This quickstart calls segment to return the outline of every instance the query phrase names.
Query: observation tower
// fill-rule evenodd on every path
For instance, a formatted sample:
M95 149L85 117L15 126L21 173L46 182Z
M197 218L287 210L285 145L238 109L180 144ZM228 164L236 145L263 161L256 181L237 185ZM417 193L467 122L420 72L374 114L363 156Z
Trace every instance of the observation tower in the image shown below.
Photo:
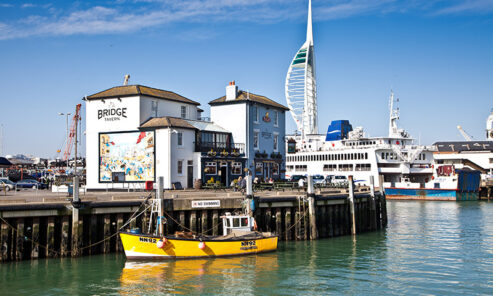
M315 64L313 38L312 25L312 19L311 0L309 0L307 28L306 40L294 57L287 73L285 87L285 95L290 112L297 126L297 130L301 133L302 136L310 134L318 134L318 125L317 108L316 91Z

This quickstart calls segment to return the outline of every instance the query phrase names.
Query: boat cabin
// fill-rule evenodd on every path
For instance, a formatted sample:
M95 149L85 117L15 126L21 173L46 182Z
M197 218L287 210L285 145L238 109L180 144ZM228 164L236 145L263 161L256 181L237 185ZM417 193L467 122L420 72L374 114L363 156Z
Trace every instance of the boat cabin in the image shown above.
M231 213L226 213L225 216L221 216L223 224L223 236L232 235L243 235L249 232L251 232L254 224L254 218L247 215L231 215Z

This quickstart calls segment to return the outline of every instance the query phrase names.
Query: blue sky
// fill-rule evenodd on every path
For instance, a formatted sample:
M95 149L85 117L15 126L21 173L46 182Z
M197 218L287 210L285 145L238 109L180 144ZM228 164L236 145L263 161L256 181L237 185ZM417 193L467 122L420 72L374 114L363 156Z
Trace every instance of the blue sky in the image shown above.
M0 122L3 126L3 154L31 154L52 158L65 141L65 119L58 112L73 112L82 97L121 84L126 73L131 75L130 82L173 91L200 102L208 114L208 102L223 95L228 81L235 80L241 89L260 94L285 104L284 79L291 59L304 41L306 29L307 0L184 0L44 1L29 2L0 0ZM382 1L354 0L313 0L314 34L320 132L324 133L331 120L348 118L354 126L364 126L370 136L386 135L388 128L388 96L392 87L400 100L401 118L399 124L425 145L440 140L463 140L455 126L460 125L477 140L485 139L485 122L493 106L493 0L449 1L436 0ZM293 120L288 116L287 133L296 129Z

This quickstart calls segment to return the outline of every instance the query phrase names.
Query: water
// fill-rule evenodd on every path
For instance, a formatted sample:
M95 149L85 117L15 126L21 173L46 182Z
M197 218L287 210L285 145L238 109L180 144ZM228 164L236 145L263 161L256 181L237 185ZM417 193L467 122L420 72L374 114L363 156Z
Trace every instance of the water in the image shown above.
M390 294L463 295L493 294L493 203L481 202L396 202L388 201L389 227L384 231L359 235L355 241L350 237L345 237L308 242L297 242L281 243L278 252L256 256L204 260L186 260L161 263L126 263L123 255L98 256L72 259L56 259L0 264L0 295L160 295L164 294L283 295L357 294L372 295Z

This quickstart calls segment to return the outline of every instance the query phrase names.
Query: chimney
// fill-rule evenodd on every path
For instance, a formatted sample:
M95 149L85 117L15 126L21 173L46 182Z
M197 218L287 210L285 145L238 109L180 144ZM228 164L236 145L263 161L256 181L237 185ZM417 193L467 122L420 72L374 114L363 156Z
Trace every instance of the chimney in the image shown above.
M237 86L235 85L235 81L231 81L233 82L229 82L229 84L226 88L226 101L228 101L235 100L237 96L238 90Z
M126 74L124 78L123 86L124 84L124 86L128 85L128 83L130 76L129 74Z

